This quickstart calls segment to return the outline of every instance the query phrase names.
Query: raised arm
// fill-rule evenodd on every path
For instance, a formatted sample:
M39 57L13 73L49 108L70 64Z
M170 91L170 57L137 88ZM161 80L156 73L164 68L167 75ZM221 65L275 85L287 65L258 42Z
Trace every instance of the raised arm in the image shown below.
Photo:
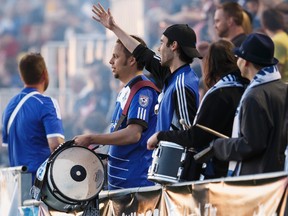
M135 49L140 43L128 34L122 29L117 25L113 17L109 8L108 8L107 12L99 2L97 5L93 5L93 7L92 11L94 14L93 19L100 23L105 27L113 32L121 41L126 48L132 53Z

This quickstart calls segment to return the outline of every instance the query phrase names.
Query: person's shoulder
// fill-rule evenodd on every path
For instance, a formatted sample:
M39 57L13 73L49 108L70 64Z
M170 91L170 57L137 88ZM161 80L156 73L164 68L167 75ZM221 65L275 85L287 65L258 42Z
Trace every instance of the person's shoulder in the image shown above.
M51 96L43 94L36 94L34 95L33 96L33 97L39 100L39 101L43 103L46 102L52 101L53 99Z
M39 102L38 104L48 108L49 107L54 107L58 109L59 106L58 103L57 99L56 99L51 96L43 94L36 94L38 95L33 95L34 98Z
M245 90L245 88L244 87L236 86L232 86L230 87L222 87L214 91L211 95L211 99L214 101L220 101L224 103L229 106L234 106L236 102L237 106Z
M243 33L240 34L236 36L232 39L231 40L231 41L234 45L236 47L240 47L243 42L247 37L247 34Z

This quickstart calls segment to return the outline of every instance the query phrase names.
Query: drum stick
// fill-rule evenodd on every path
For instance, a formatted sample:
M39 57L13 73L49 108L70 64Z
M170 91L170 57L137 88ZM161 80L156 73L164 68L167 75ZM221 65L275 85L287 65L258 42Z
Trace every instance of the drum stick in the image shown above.
M207 132L211 133L212 134L221 138L229 138L229 137L214 130L199 124L194 125L206 131Z
M186 122L184 119L180 119L179 122L183 127L183 128L187 130L191 128Z

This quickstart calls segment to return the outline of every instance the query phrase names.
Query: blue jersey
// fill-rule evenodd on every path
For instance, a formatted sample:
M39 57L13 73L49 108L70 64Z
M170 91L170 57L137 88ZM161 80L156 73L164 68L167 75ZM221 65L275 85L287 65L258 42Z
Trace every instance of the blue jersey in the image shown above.
M199 103L199 91L198 86L199 80L196 74L190 66L189 64L185 64L172 73L171 72L169 67L165 67L161 66L160 59L153 51L144 46L140 44L136 48L133 52L133 56L139 61L145 64L145 68L152 74L158 87L162 88L162 92L159 96L159 104L157 105L158 117L156 131L179 130L185 128L180 123L180 119L183 119L187 125L191 126L195 117Z
M3 114L2 120L3 126L2 133L3 145L8 145L8 149L10 166L22 166L24 165L28 167L28 172L32 172L34 176L38 168L50 155L50 150L47 138L52 137L59 137L64 138L61 117L57 101L47 96L40 94L36 94L27 99L16 115L12 123L8 135L7 130L7 125L10 117L15 108L22 98L29 93L37 90L33 88L24 88L20 93L11 99Z
M150 87L143 87L135 94L130 104L126 119L122 123L118 130L125 128L128 124L140 124L144 129L141 138L137 143L121 146L111 145L109 150L108 169L108 190L154 185L155 184L147 179L148 169L152 162L152 151L147 150L147 139L155 132L156 120L156 115L154 112L154 107L157 102L158 93ZM112 133L120 118L125 105L129 96L132 84L136 82L140 79L148 80L144 75L136 77L132 80L122 89L118 95L112 119L111 133Z
M189 65L184 65L177 70L172 74L167 79L158 100L159 104L158 117L156 131L179 130L183 129L183 127L180 123L180 119L183 119L188 126L192 125L195 114L195 107L198 107L199 96L198 91L198 85L199 81L197 76L193 70L191 69Z

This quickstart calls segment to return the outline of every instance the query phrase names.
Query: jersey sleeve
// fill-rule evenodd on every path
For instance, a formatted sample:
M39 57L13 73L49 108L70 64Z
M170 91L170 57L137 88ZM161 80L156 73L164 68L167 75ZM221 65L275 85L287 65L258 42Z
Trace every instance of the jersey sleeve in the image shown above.
M145 88L140 89L134 96L131 102L128 112L127 121L127 125L132 124L138 124L144 127L144 129L147 129L149 123L150 115L151 117L151 112L154 112L154 108L156 99L156 93L150 88L145 87Z
M141 62L145 65L145 69L150 72L155 80L157 86L161 89L163 88L164 84L166 78L171 75L171 73L169 67L162 67L160 61L160 57L156 55L153 51L148 48L143 46L144 45L139 44L133 52L133 56L137 59L136 60Z
M194 120L195 114L196 116L198 102L194 92L193 92L189 89L185 87L183 91L183 89L179 90L176 90L173 94L173 98L175 110L178 118L176 119L184 119L186 123L190 126L191 126ZM176 123L173 124L177 125Z
M59 107L58 103L55 99L47 97L45 101L45 104L42 109L42 113L43 122L45 129L47 138L55 137L59 137L64 138L64 133L61 116Z

